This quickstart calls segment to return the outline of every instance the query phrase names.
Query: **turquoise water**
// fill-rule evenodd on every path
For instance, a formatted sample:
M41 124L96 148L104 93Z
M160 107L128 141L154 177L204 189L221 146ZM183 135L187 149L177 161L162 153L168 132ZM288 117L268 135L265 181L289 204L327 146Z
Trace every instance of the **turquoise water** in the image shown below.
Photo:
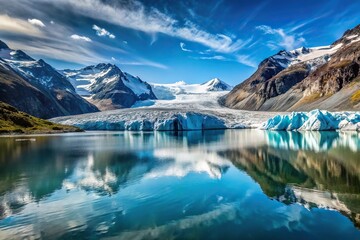
M178 239L282 239L360 239L360 135L355 133L317 132L295 133L252 130L215 131L174 133L91 132L51 136L9 137L0 138L0 239Z

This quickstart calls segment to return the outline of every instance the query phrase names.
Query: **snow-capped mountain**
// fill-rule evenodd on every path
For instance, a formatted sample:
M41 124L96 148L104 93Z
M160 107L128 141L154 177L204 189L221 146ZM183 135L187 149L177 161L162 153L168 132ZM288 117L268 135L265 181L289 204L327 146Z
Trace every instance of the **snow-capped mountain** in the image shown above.
M355 96L357 90L360 90L360 85L355 82L350 91L347 86L359 76L360 60L359 46L360 42L360 24L353 29L346 31L342 37L331 45L327 46L308 48L303 47L290 51L283 50L261 62L257 70L253 75L237 86L223 99L226 106L239 109L258 110L274 110L281 111L304 110L310 110L317 108L332 110L351 110L360 108L360 103Z
M38 117L47 118L64 115L79 114L98 111L96 107L89 103L78 95L75 90L65 77L58 72L43 60L36 60L20 50L14 50L9 48L5 43L0 41L0 57L1 61L0 66L2 70L0 82L3 92L0 96L0 100L12 105L20 110Z
M74 87L77 93L85 97L89 97L88 99L100 108L104 110L109 109L123 108L130 107L137 101L152 99L157 99L154 94L150 85L138 77L135 77L128 73L122 71L115 65L111 64L99 63L101 64L89 66L78 70L62 70L61 73L66 76L69 81Z
M305 63L309 65L313 70L319 66L327 62L332 54L333 54L343 45L339 43L340 44L334 45L309 48L303 47L294 50L288 51L283 50L269 58L281 65L284 69L296 64L301 63Z
M217 78L214 78L200 85L207 87L206 88L206 90L209 91L229 91L233 88L231 86Z
M212 92L229 91L233 88L231 86L217 78L214 78L202 84L187 84L186 82L182 81L170 84L164 84L152 83L152 88L157 98L165 100L175 99L175 95L186 94L202 94Z

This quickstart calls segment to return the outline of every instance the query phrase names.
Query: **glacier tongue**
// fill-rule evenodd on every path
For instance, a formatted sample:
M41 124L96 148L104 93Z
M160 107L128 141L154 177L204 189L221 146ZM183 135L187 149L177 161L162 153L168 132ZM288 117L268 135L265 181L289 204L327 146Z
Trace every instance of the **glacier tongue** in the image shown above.
M354 112L336 112L332 113L327 111L321 110L314 110L308 113L304 112L294 112L289 115L277 115L265 122L261 127L261 129L270 130L285 130L289 131L293 130L308 131L310 130L315 131L340 130L345 130L360 131L360 113Z

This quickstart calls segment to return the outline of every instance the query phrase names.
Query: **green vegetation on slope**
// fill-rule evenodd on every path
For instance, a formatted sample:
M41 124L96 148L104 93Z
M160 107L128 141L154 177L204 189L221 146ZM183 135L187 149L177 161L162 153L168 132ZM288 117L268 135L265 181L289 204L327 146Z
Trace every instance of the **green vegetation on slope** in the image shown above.
M32 116L23 112L18 111L18 110L10 105L0 102L0 134L23 133L31 134L36 133L51 133L72 132L76 132L81 131L80 129L75 127L57 124L38 118Z

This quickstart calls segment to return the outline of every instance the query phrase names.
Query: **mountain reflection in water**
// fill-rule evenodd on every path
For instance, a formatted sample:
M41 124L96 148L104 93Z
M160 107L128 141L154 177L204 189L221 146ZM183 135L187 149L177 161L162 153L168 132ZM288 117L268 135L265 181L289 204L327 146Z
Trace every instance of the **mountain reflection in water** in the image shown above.
M66 238L92 235L96 238L112 236L118 238L202 238L213 228L220 232L226 223L228 238L237 238L242 231L237 225L241 224L248 229L262 226L267 231L273 231L257 217L250 215L260 211L257 201L262 203L264 213L273 219L273 229L281 229L278 236L291 236L291 232L308 232L298 238L313 236L305 221L296 220L298 225L294 226L283 223L285 215L288 220L296 216L291 211L303 211L292 204L300 204L302 209L329 209L338 211L352 221L356 227L360 227L360 135L356 133L318 132L272 132L253 130L228 130L220 131L169 133L102 132L51 136L37 136L35 142L27 141L18 142L13 138L0 138L0 238L21 237ZM315 219L316 212L304 213L305 217ZM349 236L359 236L359 230L353 229ZM275 207L269 198L278 201ZM283 216L277 219L280 210Z

